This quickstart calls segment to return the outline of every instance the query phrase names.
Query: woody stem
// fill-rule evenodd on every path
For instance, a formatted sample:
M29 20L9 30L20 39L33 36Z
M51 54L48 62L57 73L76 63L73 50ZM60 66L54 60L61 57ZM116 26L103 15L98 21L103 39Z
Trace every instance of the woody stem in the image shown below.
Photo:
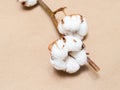
M58 31L57 27L58 23L55 17L55 13L42 1L44 0L38 0L39 4L46 12L50 17L56 29L58 34L61 35Z
M87 56L87 60L89 64L95 71L99 71L101 69L88 57Z

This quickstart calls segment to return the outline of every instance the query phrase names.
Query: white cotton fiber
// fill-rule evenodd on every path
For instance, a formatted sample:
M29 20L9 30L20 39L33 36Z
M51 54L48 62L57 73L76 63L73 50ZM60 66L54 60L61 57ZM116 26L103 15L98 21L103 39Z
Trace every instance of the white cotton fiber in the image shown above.
M64 47L64 43L63 45L62 41L59 40L59 41L55 43L52 47L51 52L52 57L56 59L63 59L68 56L68 52ZM62 49L62 47L63 47L63 48Z
M78 30L79 35L84 37L85 36L86 36L88 31L88 27L85 19L83 17L83 22L81 24L79 32Z
M63 60L55 59L50 59L50 62L53 67L58 70L63 70L64 72L66 68L66 64Z
M73 57L74 55L74 57L79 65L81 65L81 66L86 64L87 62L87 56L85 50L83 48L83 50L77 52L73 52L71 53Z
M29 7L33 6L37 4L38 0L18 0L18 2L19 2L24 5L24 6Z
M66 72L71 73L73 73L77 72L80 68L79 64L75 61L77 60L72 59L74 58L68 57L66 61Z
M88 29L87 23L85 19L85 18L78 14L74 15L70 15L66 16L58 23L58 27L57 27L59 32L64 35L71 35L79 37L81 40L87 35Z
M83 43L82 42L80 39L72 36L65 36L66 42L66 47L68 50L69 51L79 51L81 48Z
M55 69L58 70L66 71L66 72L71 74L77 72L80 68L80 66L82 66L86 64L87 60L87 56L85 50L83 49L82 48L83 43L82 42L79 38L71 36L64 36L53 43L51 48L50 51L50 55L51 57L50 62Z

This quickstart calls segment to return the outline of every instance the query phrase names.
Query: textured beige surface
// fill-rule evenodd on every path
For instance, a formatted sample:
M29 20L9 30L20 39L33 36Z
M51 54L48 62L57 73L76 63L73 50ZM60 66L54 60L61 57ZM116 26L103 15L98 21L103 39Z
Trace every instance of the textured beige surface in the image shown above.
M87 46L87 51L90 52L90 57L101 67L101 71L97 74L87 67L83 67L78 73L73 75L69 75L59 72L55 71L51 66L49 62L49 53L47 47L49 43L57 38L58 36L49 18L46 14L41 7L37 6L36 8L28 10L23 9L20 4L15 1L17 0L1 0L0 5L0 90L119 90L120 88L120 0L62 0L44 0L53 10L62 6L68 6L67 12L68 14L75 13L80 13L85 16L88 22L89 26L89 33L88 38L84 41Z

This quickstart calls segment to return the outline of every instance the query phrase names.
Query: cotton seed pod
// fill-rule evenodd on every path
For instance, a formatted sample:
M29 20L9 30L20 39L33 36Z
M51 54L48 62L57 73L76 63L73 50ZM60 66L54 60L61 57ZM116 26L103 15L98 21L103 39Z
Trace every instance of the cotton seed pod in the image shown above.
M61 34L66 35L71 35L76 36L80 38L82 40L84 37L85 35L86 37L87 33L88 29L87 31L88 28L85 18L84 19L81 15L77 14L75 15L69 15L64 17L58 24L58 29Z
M18 2L20 2L23 6L30 7L35 6L37 4L38 0L18 0Z
M86 64L87 62L87 58L86 51L84 49L82 50L79 52L80 51L76 52L72 52L71 55L74 56L74 57L79 65L82 66Z
M69 51L77 51L81 50L83 44L81 40L78 38L71 36L65 36L66 42L65 46L68 50Z
M83 22L81 24L79 32L78 30L79 35L84 37L85 35L86 37L88 28L86 20L83 18Z
M52 58L58 59L62 58L61 59L67 58L65 57L68 56L68 52L71 51L77 51L81 50L83 42L82 44L82 41L80 39L72 36L66 36L62 37L60 40L55 41L52 46L51 51Z
M87 58L86 52L85 54L83 50L78 52L77 52L73 54L70 56L69 55L64 59L55 59L51 58L50 61L51 65L57 70L61 70L66 72L70 74L77 72L80 68L82 66L86 64L87 63L87 59L86 56Z
M55 69L65 71L66 69L66 64L62 59L58 60L60 59L54 59L50 58L50 62L51 64Z
M57 59L63 59L67 57L68 55L68 51L65 47L65 41L62 39L55 41L52 46L51 49L51 54L52 58Z
M80 69L80 65L78 64L74 58L70 57L69 56L66 60L66 72L71 74L76 72Z
M77 72L80 68L80 66L85 65L87 60L87 56L85 51L82 47L83 45L82 41L78 38L71 36L65 36L61 38L60 39L53 42L51 47L51 44L49 49L50 51L50 62L53 67L57 70L61 70L71 74Z

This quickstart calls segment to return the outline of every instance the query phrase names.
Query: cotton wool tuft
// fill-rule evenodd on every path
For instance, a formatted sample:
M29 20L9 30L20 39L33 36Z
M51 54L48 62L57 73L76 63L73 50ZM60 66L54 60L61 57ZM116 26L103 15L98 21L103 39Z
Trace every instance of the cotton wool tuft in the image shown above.
M30 7L35 6L37 4L38 0L18 0L18 2L20 2L23 6Z
M82 40L87 34L88 28L87 23L84 17L78 14L74 15L68 15L66 16L61 20L60 21L58 24L58 27L57 27L60 33L64 35L68 35L75 36L81 39Z
M87 62L87 56L85 51L86 50L82 48L83 43L82 42L79 38L71 36L65 36L63 37L58 40L54 42L50 50L50 62L53 67L57 70L61 70L71 74L77 72L80 68L82 66L86 64Z

